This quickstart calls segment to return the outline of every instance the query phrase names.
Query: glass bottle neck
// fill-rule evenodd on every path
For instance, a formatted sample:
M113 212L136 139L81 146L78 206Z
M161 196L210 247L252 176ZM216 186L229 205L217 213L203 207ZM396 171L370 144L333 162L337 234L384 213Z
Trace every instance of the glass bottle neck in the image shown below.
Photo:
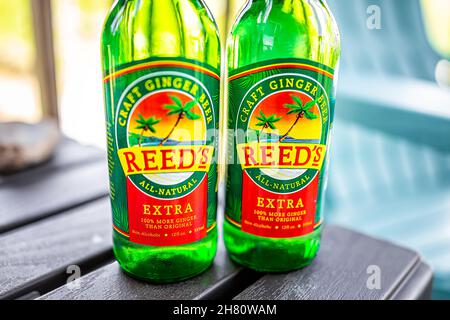
M287 1L290 1L288 0L248 0L249 3L261 3L272 4L283 3ZM289 0L291 1L293 0Z
M262 4L270 5L279 4L288 4L286 5L292 4L295 2L324 2L324 0L247 0L247 3L250 4L257 4L255 3Z

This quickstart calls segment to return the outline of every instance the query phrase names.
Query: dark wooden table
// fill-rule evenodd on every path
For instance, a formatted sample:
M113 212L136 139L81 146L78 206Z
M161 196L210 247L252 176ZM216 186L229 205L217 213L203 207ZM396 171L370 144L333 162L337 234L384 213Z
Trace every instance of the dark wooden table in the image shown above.
M111 245L111 217L107 186L107 169L105 155L97 149L80 145L65 139L51 161L40 167L10 176L0 176L0 299L267 299L428 299L431 295L432 271L416 252L336 226L325 227L321 250L318 257L311 266L296 272L281 274L262 274L240 267L229 261L221 241L213 267L203 274L186 282L170 285L153 285L132 279L125 275L114 260ZM373 273L379 271L380 276L379 289L370 286ZM69 282L78 269L82 276L77 282Z

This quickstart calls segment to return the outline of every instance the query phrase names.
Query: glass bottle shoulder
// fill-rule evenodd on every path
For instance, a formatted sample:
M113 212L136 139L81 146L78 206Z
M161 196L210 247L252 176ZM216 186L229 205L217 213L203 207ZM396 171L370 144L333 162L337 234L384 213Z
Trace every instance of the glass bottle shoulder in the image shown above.
M118 0L114 5L104 25L102 37L102 52L105 71L115 66L145 59L159 57L183 58L190 59L207 64L216 69L220 69L220 42L218 28L210 13L200 0L148 0L144 1L130 0Z
M307 59L321 63L332 68L337 68L340 52L340 36L335 20L326 4L320 0L270 1L255 1L244 8L233 27L228 42L228 65L231 70L262 61L289 58Z

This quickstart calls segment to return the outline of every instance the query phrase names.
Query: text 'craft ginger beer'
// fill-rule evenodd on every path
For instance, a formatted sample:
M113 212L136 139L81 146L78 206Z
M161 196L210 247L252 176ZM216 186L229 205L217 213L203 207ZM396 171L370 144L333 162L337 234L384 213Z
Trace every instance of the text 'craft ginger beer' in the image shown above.
M228 44L228 105L227 180L226 213L224 225L225 245L232 259L241 264L260 271L279 272L294 270L308 265L315 257L320 245L324 193L326 181L331 129L334 115L336 76L340 52L340 37L335 21L325 1L319 0L248 0L232 29Z
M149 281L163 283L183 280L201 273L211 265L216 252L217 242L216 218L218 173L217 169L220 83L220 45L217 26L203 0L117 0L105 23L102 38L102 44L111 201L112 205L114 253L122 268L132 276Z

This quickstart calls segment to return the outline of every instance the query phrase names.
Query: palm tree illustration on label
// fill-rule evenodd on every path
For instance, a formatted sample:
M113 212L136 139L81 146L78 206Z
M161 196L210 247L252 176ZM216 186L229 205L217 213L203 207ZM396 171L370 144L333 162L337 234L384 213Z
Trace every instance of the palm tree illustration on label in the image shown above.
M276 113L271 115L267 117L261 109L259 116L256 116L256 119L260 121L256 124L257 127L261 127L257 134L257 139L259 144L261 142L260 138L262 133L265 131L263 130L269 129L276 130L276 127L274 123L275 123L281 120L281 117L277 117Z
M319 117L313 113L312 108L316 105L316 101L312 100L304 104L300 98L294 95L290 95L294 102L293 104L286 104L285 107L291 110L286 114L296 114L297 116L294 122L285 134L281 138L280 136L279 142L283 142L289 135L290 133L298 123L300 119L305 118L309 120L313 120Z
M186 118L193 121L201 119L201 116L197 115L190 110L198 103L194 100L190 101L183 105L182 101L178 97L174 96L170 96L171 100L175 103L170 105L166 105L165 108L171 110L171 111L166 114L169 116L174 115L178 115L177 121L175 123L173 127L166 137L160 142L159 146L164 145L170 138L182 120Z
M156 118L152 116L146 119L141 115L143 114L139 114L139 119L135 122L139 125L135 127L137 130L141 130L139 137L138 144L139 148L140 146L141 148L144 135L147 131L149 131L154 134L156 133L156 129L153 127L157 124L160 123L161 119L156 119Z

